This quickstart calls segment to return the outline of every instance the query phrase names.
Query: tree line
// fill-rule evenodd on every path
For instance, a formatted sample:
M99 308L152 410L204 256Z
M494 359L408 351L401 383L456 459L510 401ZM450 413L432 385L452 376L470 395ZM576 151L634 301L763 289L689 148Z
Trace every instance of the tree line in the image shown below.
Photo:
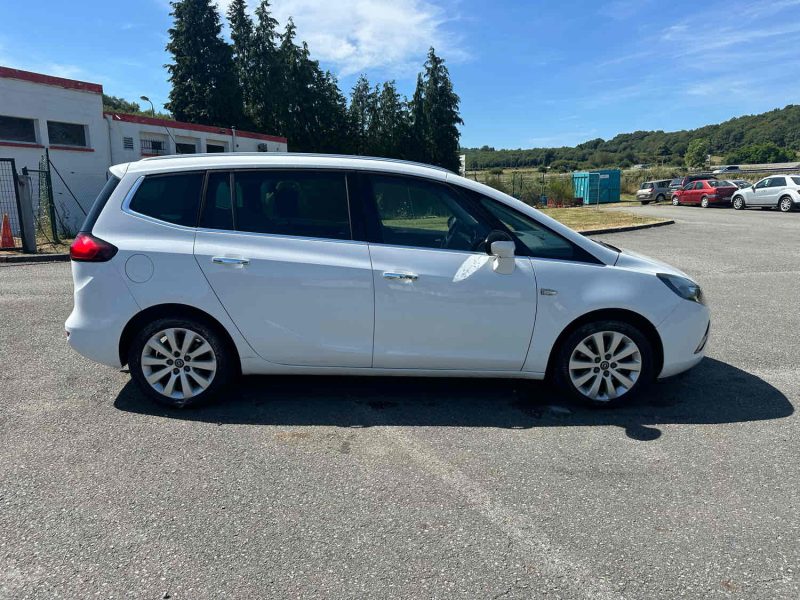
M674 165L697 161L697 156L713 155L723 156L728 163L788 162L796 159L796 154L800 149L800 105L790 105L763 114L738 117L724 122L695 129L674 132L648 131L620 134L609 140L598 138L572 147L496 150L488 146L465 149L468 169L500 167L547 167L563 171L614 166L623 168L642 163ZM693 140L704 140L699 146L695 143L687 161L687 152Z
M459 96L455 93L445 61L430 47L423 71L418 75L415 92L410 100L400 95L393 80L373 86L363 74L350 92L349 102L340 89L336 77L313 59L306 42L297 40L296 28L291 17L282 29L272 14L269 0L260 0L253 19L247 11L246 0L232 0L226 15L230 29L230 42L223 38L221 17L211 0L176 0L171 3L173 21L166 47L173 60L167 66L171 89L166 107L176 119L209 125L239 128L287 137L291 151L357 154L406 159L438 165L456 171L459 165Z

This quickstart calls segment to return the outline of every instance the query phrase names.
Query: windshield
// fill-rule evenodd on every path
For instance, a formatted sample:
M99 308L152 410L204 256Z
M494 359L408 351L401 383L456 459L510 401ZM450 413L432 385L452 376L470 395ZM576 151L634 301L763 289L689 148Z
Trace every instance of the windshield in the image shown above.
M677 186L679 186L680 185L682 180L678 178L679 179L675 179L671 180L670 185Z

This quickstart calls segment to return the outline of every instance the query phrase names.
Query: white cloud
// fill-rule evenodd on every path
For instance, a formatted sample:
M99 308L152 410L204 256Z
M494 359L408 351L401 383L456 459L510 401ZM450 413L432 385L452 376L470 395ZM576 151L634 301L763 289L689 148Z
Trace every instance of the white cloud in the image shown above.
M308 42L313 57L330 66L343 77L364 71L377 69L393 77L401 77L418 71L430 46L450 61L464 60L468 55L460 46L460 40L446 28L453 18L451 10L427 0L275 0L272 5L274 15L283 26L291 15L298 29L298 39ZM216 0L225 11L231 0ZM250 0L249 7L253 11L257 0Z

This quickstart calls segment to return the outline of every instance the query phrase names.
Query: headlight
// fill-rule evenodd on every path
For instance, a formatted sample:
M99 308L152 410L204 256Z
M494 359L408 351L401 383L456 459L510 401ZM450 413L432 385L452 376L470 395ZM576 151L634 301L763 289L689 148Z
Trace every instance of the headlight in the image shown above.
M706 303L701 289L698 284L687 278L670 274L659 273L657 276L661 281L675 293L682 298L702 304Z

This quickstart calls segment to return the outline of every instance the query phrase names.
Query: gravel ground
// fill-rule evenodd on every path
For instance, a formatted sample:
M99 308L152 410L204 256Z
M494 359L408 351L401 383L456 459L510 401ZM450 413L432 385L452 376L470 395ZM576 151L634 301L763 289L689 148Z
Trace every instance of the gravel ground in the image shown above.
M800 310L800 214L650 206L632 210L643 215L676 218L677 225L601 237L606 241L669 261L697 278L706 290L714 315L708 358L691 372L660 384L633 405L616 411L591 411L561 400L544 385L500 381L325 378L246 378L223 403L195 411L172 412L154 406L136 391L126 374L96 366L68 349L61 327L71 307L69 264L0 267L0 598L653 598L700 597L797 598L800 594L800 426L793 407L800 399Z

